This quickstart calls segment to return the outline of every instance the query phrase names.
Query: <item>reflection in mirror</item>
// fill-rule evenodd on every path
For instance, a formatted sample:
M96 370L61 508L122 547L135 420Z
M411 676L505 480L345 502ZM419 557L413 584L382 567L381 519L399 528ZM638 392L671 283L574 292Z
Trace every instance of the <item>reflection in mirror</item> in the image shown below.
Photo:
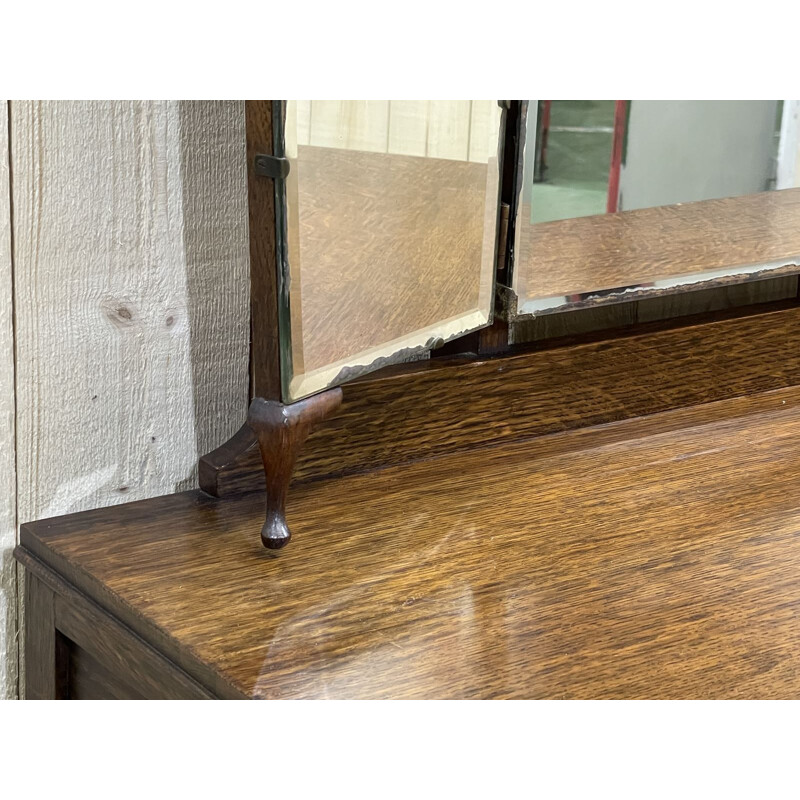
M285 401L295 400L387 364L423 357L432 346L488 324L492 311L502 113L497 101L288 101L285 106L284 147L291 166L286 181L286 261L283 278L282 360Z
M516 224L513 282L518 314L536 314L673 291L681 287L699 288L796 272L800 257L800 197L798 167L798 101L528 101L523 172Z

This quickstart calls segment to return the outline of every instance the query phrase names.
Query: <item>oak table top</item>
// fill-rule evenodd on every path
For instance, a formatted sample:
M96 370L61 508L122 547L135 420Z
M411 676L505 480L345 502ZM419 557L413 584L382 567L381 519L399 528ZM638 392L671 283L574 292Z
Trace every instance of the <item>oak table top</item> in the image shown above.
M800 456L800 388L795 387L614 423L296 486L290 495L287 517L295 535L292 544L275 559L258 542L264 502L259 493L221 501L195 491L33 523L22 528L21 546L172 659L180 652L184 669L199 681L211 671L233 696L263 698L800 698Z

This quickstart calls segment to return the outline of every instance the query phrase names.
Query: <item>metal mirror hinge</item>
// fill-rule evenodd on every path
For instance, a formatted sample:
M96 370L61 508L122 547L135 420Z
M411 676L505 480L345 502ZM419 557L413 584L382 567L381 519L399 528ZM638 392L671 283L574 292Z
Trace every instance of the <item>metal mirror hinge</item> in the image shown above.
M271 155L263 154L257 154L255 157L255 171L256 175L276 179L281 178L286 178L289 173L290 167L290 163L288 159Z

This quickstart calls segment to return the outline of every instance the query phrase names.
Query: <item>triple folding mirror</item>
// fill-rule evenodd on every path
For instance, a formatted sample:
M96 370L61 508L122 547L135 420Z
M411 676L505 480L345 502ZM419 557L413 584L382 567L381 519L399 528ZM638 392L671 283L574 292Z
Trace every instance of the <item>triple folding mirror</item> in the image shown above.
M798 177L798 101L275 101L275 154L288 158L288 174L276 183L283 397L288 403L393 363L423 358L438 345L491 324L497 291L510 319L797 272L800 261L800 193ZM506 258L498 264L499 239L507 234L500 219L511 219ZM497 285L498 268L506 286Z

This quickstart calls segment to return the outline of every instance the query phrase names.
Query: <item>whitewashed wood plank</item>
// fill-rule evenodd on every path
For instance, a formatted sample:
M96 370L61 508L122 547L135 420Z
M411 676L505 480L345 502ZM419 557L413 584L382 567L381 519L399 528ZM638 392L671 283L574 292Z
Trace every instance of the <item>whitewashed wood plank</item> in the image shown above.
M418 156L425 156L427 151L428 115L428 100L412 100L398 101L390 101L389 112L389 130L388 153Z
M472 101L466 100L431 100L429 105L428 144L427 155L430 157L468 161L469 149L469 135L471 119L471 109Z
M249 253L244 103L231 101L215 102L180 102L184 247L190 321L190 356L195 417L195 440L197 457L216 448L233 435L244 421L248 404L250 319L249 314ZM194 469L189 484L194 485L196 474Z
M310 145L311 117L311 100L298 100L296 101L291 101L295 107L296 111L296 136L298 145Z
M297 103L292 100L288 100L285 104L284 129L284 156L290 159L296 159L298 156L298 127L297 123L298 117L298 110Z
M15 417L14 378L14 342L13 335L11 219L9 174L8 101L0 101L0 698L7 699L17 697L18 666L16 570L12 554L16 539Z
M472 104L469 137L469 161L488 164L489 158L497 158L498 142L498 133L501 115L501 110L496 100L473 100Z
M186 488L194 483L197 456L227 438L243 421L247 399L247 292L246 217L242 109L240 103L112 102L12 103L12 131L16 309L17 313L19 518L24 521L86 508L125 502Z
M311 104L311 126L310 145L374 152L387 152L388 138L389 103L385 100L376 101L354 100L313 100Z

